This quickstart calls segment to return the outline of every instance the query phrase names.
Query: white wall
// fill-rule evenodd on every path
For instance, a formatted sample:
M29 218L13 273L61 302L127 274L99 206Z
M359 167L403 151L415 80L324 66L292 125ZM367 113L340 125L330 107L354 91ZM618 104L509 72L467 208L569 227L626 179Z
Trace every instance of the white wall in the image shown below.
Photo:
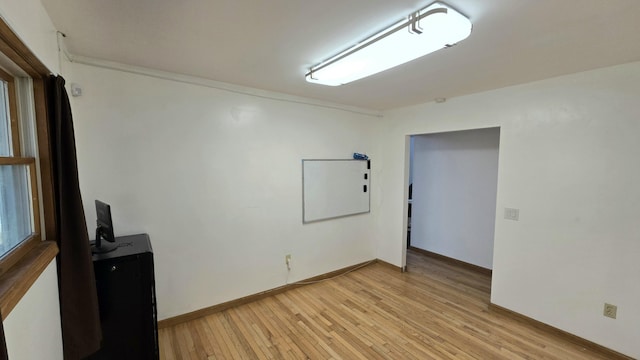
M45 359L50 360L63 359L60 322L58 296L57 278L55 261L52 261L13 310L3 322L8 353L10 359Z
M7 317L4 323L5 335L10 359L62 359L62 343L60 323L56 268L54 260L47 268L15 307L10 314L2 314ZM39 0L0 0L0 16L4 20L39 59L54 73L59 72L59 65L57 53L56 33L51 21Z
M92 66L71 63L63 66L70 71L68 80L83 86L83 96L72 99L76 132L81 187L89 224L95 224L94 198L111 204L116 235L146 232L150 235L155 257L159 319L167 318L280 286L375 258L375 246L373 236L373 216L366 214L302 225L302 158L349 158L353 152L367 152L373 159L372 167L376 167L372 127L381 119L373 116L286 101L275 100ZM285 264L285 254L292 254L292 270L288 275Z
M640 186L640 163L637 159L640 152L640 108L636 105L640 94L640 62L623 65L452 99L443 104L430 103L396 110L386 114L385 141L380 151L385 165L380 174L382 205L379 216L387 220L378 224L378 256L394 264L403 264L403 226L405 179L408 135L497 126L501 126L496 229L494 248L492 299L494 303L634 357L640 357L640 309L640 291L636 275L640 273ZM602 316L604 301L618 305L618 320L613 320ZM505 220L502 215L505 207L520 208L520 222Z
M413 137L414 148L412 165L413 173L413 187L411 239L412 246L489 269L492 268L498 166L499 128L451 132L417 136Z

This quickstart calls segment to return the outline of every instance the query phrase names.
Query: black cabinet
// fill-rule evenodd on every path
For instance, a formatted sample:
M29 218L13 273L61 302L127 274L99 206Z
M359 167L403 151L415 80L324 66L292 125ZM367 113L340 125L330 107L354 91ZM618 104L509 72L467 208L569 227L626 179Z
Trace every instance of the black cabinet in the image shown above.
M117 247L114 251L106 253L93 255L93 259L99 303L101 324L103 333L102 349L88 359L116 359L120 360L131 359L159 359L157 328L153 254L148 234L140 234L115 238Z

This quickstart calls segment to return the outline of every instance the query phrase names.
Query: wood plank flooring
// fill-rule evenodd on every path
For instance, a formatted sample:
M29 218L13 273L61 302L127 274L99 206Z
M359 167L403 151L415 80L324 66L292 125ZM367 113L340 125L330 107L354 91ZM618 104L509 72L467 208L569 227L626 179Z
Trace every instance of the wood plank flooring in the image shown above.
M374 264L337 278L302 287L188 322L159 330L161 358L166 360L253 359L519 359L608 359L605 355L583 348L553 334L488 309L491 277L410 251L407 259L409 272L401 273L380 264Z

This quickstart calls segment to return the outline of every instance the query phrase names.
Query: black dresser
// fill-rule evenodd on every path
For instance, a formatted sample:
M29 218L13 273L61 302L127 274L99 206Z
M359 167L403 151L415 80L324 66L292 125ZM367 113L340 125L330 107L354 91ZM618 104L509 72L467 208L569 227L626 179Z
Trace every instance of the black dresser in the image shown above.
M115 238L117 247L114 251L106 253L93 255L93 259L97 288L103 337L102 348L88 359L113 359L124 360L129 359L144 360L149 359L158 360L159 356L153 254L149 236L145 234L134 235Z

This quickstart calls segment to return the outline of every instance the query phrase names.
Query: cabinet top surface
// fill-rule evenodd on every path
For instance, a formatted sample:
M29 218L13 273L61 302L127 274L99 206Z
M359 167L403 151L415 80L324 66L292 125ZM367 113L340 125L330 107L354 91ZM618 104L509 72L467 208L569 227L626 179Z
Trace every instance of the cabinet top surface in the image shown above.
M136 234L134 235L115 237L115 243L118 247L114 250L110 252L99 254L93 254L93 261L99 261L99 260L115 258L140 254L145 253L152 253L152 248L148 234Z

